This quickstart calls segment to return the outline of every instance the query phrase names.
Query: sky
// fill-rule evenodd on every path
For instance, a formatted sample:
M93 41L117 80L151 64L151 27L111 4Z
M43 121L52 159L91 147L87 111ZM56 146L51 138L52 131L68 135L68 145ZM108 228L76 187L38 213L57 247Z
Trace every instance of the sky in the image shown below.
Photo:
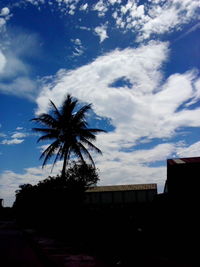
M98 0L17 0L0 0L0 198L4 198L4 206L11 206L15 198L15 192L21 184L29 183L34 184L50 175L55 175L61 172L62 162L58 162L51 173L51 162L42 169L42 162L39 158L47 143L37 143L38 136L31 129L36 126L29 120L49 110L49 99L59 107L68 93L77 98L83 104L92 103L93 111L88 114L89 126L105 129L107 133L99 133L95 145L102 150L103 156L92 154L99 172L100 180L99 185L157 183L159 192L162 192L167 173L166 159L171 158L200 156L200 0Z

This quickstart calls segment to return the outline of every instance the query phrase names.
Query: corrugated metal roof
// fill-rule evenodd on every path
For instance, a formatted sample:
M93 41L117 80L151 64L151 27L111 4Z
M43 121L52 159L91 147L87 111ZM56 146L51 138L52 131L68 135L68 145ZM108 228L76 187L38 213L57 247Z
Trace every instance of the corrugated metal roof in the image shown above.
M90 188L85 192L102 192L119 191L123 191L140 190L148 190L152 189L157 190L157 184L132 184L128 185L118 185L102 186L98 186Z
M180 158L168 159L167 162L169 165L181 164L192 163L199 163L200 165L200 157L193 157L189 158Z

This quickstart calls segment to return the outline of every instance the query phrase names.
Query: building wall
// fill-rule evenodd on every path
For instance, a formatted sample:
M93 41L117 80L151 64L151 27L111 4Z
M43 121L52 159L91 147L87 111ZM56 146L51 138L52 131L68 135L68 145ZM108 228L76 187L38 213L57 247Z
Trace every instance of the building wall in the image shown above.
M183 164L179 164L173 165L168 164L167 173L167 185L168 193L173 196L178 198L187 197L188 201L192 196L192 198L198 193L200 174L200 163L187 163Z
M86 193L86 198L85 202L88 204L125 204L138 203L142 203L151 202L156 194L157 194L157 190L153 189L149 190L138 190L122 191L102 192L90 192Z

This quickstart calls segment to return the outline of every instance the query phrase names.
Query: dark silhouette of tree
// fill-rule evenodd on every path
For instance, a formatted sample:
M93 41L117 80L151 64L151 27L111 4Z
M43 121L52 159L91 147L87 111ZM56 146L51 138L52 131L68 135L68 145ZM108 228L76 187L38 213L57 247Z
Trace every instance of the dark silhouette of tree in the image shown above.
M71 227L75 225L75 221L80 222L79 218L84 217L84 206L85 192L89 186L93 186L98 182L99 178L97 170L93 165L85 164L81 162L72 161L69 165L64 177L61 180L58 174L55 178L51 176L45 179L40 181L35 185L28 184L20 185L18 190L16 190L16 199L13 206L19 223L25 226L30 226L53 229L56 231L65 229L66 225L71 222Z
M73 161L70 165L67 171L65 176L67 181L75 181L75 182L80 184L84 189L85 190L92 186L95 186L99 180L99 176L98 175L97 170L93 165L82 163L81 161L77 163L78 162Z
M34 131L39 132L43 134L38 140L38 142L41 141L51 140L52 142L43 152L40 158L44 158L43 167L51 157L56 156L53 163L53 167L57 160L63 160L62 175L60 176L65 177L66 167L70 158L70 156L75 155L85 164L85 157L89 159L93 166L95 166L94 162L91 155L89 151L90 149L96 152L101 154L101 150L95 146L92 142L96 140L96 134L100 132L106 132L101 129L92 128L88 128L88 124L86 120L86 113L91 110L91 104L85 105L78 109L79 104L78 100L72 98L72 96L68 94L61 107L59 111L54 103L50 100L50 113L48 114L44 113L31 120L42 125L42 128L33 128Z

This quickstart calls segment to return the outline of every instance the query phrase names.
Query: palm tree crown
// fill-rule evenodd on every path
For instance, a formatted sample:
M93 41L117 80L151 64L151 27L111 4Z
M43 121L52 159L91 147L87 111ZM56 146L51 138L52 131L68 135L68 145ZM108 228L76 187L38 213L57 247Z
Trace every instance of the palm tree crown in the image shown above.
M85 164L84 155L89 159L93 166L95 165L91 155L88 149L92 149L96 152L101 154L101 150L96 147L92 142L96 140L95 134L106 131L100 129L88 128L88 124L86 120L86 114L91 108L91 104L85 105L75 112L75 108L77 108L78 100L73 99L71 95L68 94L59 111L55 104L50 100L50 114L44 113L31 120L38 123L44 127L40 128L33 128L34 131L39 132L43 134L38 140L38 142L41 141L51 140L53 142L42 152L40 159L44 158L43 167L51 157L56 156L53 163L53 167L57 160L63 160L62 175L63 177L65 175L66 167L71 155L75 155Z

